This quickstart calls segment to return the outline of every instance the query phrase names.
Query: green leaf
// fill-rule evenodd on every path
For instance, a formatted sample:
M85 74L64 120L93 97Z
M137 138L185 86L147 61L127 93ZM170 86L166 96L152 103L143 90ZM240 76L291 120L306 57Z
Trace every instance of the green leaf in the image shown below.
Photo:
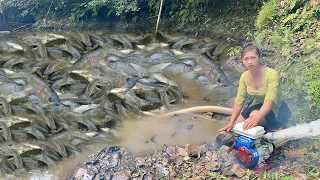
M284 24L298 17L300 15L296 14L291 14L288 16L282 21Z
M297 2L297 0L291 0L290 3L290 10L292 10L295 6Z

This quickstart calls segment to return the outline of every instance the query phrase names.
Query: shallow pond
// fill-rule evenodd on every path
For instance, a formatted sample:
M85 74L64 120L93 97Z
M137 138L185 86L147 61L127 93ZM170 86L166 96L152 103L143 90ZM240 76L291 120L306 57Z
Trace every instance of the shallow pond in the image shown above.
M106 127L108 133L115 137L111 139L104 136L98 140L76 144L81 149L81 153L73 153L46 169L29 171L27 175L19 170L14 173L23 179L27 178L34 179L63 179L75 166L84 162L88 156L99 151L106 146L119 145L130 151L141 153L147 153L159 148L163 144L173 145L178 144L197 144L212 141L217 131L224 124L204 114L185 114L159 119L157 115L189 107L206 105L223 106L230 106L237 89L233 84L239 74L225 64L227 42L205 38L199 39L187 37L179 34L163 34L155 40L147 34L139 35L114 33L99 31L97 32L38 32L14 35L11 41L2 37L0 51L1 64L4 72L3 78L7 78L11 84L17 85L24 90L24 94L6 92L4 98L14 110L17 106L39 109L36 114L46 120L52 117L53 123L46 122L51 131L44 135L51 141L60 128L68 132L75 131L82 133L88 133L94 131L103 135ZM107 102L115 103L115 112L120 114L121 124L110 127L97 121L103 119L106 114L100 115L101 111L110 110ZM21 96L37 106L30 106L28 102L18 103L14 100ZM92 122L78 122L78 117L92 118ZM83 107L84 99L89 100L95 107ZM137 103L128 92L135 94L144 105ZM78 126L68 122L71 118L81 125L80 130L75 130ZM67 105L66 100L71 98L78 99L68 103L79 103L75 105ZM6 179L17 179L17 176L8 175ZM65 79L57 72L64 72L65 77L70 79ZM15 109L12 114L15 115L22 110ZM124 106L124 114L119 113ZM4 137L5 127L1 128ZM87 108L85 112L78 107ZM30 74L32 78L24 78ZM160 74L163 81L158 78ZM137 105L133 108L130 104ZM131 80L135 83L130 85ZM175 86L179 89L177 93ZM61 105L63 99L65 104Z

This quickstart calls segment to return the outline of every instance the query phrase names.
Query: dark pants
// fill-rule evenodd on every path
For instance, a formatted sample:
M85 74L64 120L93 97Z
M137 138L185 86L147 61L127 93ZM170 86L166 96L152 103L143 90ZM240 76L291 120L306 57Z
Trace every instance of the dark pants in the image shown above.
M265 128L266 131L271 131L285 126L291 117L292 114L286 102L284 101L282 101L279 111L278 116L277 118L272 110L265 116L266 122L266 124L265 125L261 125ZM248 103L250 104L245 108L243 110L241 113L242 116L246 119L249 117L251 112L255 110L261 110L259 109L263 106L262 105L261 103L251 106L249 105L252 103Z

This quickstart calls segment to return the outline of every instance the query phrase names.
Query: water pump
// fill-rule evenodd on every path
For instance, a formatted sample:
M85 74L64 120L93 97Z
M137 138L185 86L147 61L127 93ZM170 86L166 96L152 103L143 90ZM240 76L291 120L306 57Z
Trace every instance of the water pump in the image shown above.
M261 168L263 165L263 171L270 168L270 166L266 165L266 161L274 150L275 148L272 142L269 141L263 138L265 131L263 127L259 126L246 130L243 130L243 126L244 122L235 125L234 129L233 127L233 132L235 132L237 139L235 143L230 147L229 152L233 149L235 150L235 154L239 164L247 168L252 169Z

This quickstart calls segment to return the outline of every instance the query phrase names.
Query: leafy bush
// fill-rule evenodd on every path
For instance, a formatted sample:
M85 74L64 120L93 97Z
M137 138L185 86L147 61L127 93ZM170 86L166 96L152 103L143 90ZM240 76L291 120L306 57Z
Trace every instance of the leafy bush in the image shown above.
M88 9L93 11L94 16L96 16L98 12L98 10L104 7L109 7L110 11L108 12L109 16L112 12L118 16L122 14L123 13L134 12L139 10L138 4L138 0L119 0L115 1L109 0L90 0L87 4Z
M263 28L261 27L269 25L272 21L279 7L280 0L271 0L267 2L262 6L262 10L259 13L259 15L256 22L256 26L259 28Z
M242 48L241 46L237 46L233 47L230 47L227 52L227 55L231 57L234 56L239 56L241 52Z
M6 18L13 20L14 19L18 19L22 16L30 15L34 16L37 20L45 18L58 19L69 19L74 21L99 17L116 16L123 18L127 18L132 20L143 19L157 16L161 0L112 0L0 0L0 13L4 13ZM184 23L193 22L199 22L215 11L218 15L222 12L228 12L233 13L239 11L256 11L261 1L241 0L243 1L233 0L228 1L218 0L164 0L163 11L162 15L166 18L169 19Z
M119 16L125 13L131 12L135 12L139 10L138 0L119 0L115 1L111 0L5 0L7 1L1 0L0 3L0 9L5 13L9 15L7 18L17 18L17 15L25 16L28 15L32 15L39 19L46 17L49 15L53 18L66 18L70 17L71 20L77 20L82 18L86 15L93 16L97 16L100 10L105 11L106 14L111 15L111 14ZM10 14L13 8L18 9L19 13Z
M166 17L176 18L182 22L192 22L199 21L203 16L208 9L210 2L209 0L176 0L168 1L169 0L165 1L164 2L163 16ZM156 14L157 16L158 12L160 4L160 0L149 0L148 2L148 6L152 12Z
M310 106L310 108L314 111L320 111L320 70L320 63L319 59L320 57L319 55L316 57L317 56L313 56L317 59L315 63L310 67L306 68L305 72L307 79L306 83L307 85L307 96L306 98L311 101ZM314 109L315 108L317 109Z
M256 21L256 25L258 29L255 35L255 41L263 47L263 48L273 52L276 57L277 70L286 72L286 85L284 89L284 93L286 97L292 99L295 106L293 108L295 118L301 121L309 121L314 120L320 116L320 89L319 74L320 70L319 61L320 35L319 37L320 27L319 19L318 15L320 11L319 1L299 0L288 1L270 0L263 5L263 6Z

